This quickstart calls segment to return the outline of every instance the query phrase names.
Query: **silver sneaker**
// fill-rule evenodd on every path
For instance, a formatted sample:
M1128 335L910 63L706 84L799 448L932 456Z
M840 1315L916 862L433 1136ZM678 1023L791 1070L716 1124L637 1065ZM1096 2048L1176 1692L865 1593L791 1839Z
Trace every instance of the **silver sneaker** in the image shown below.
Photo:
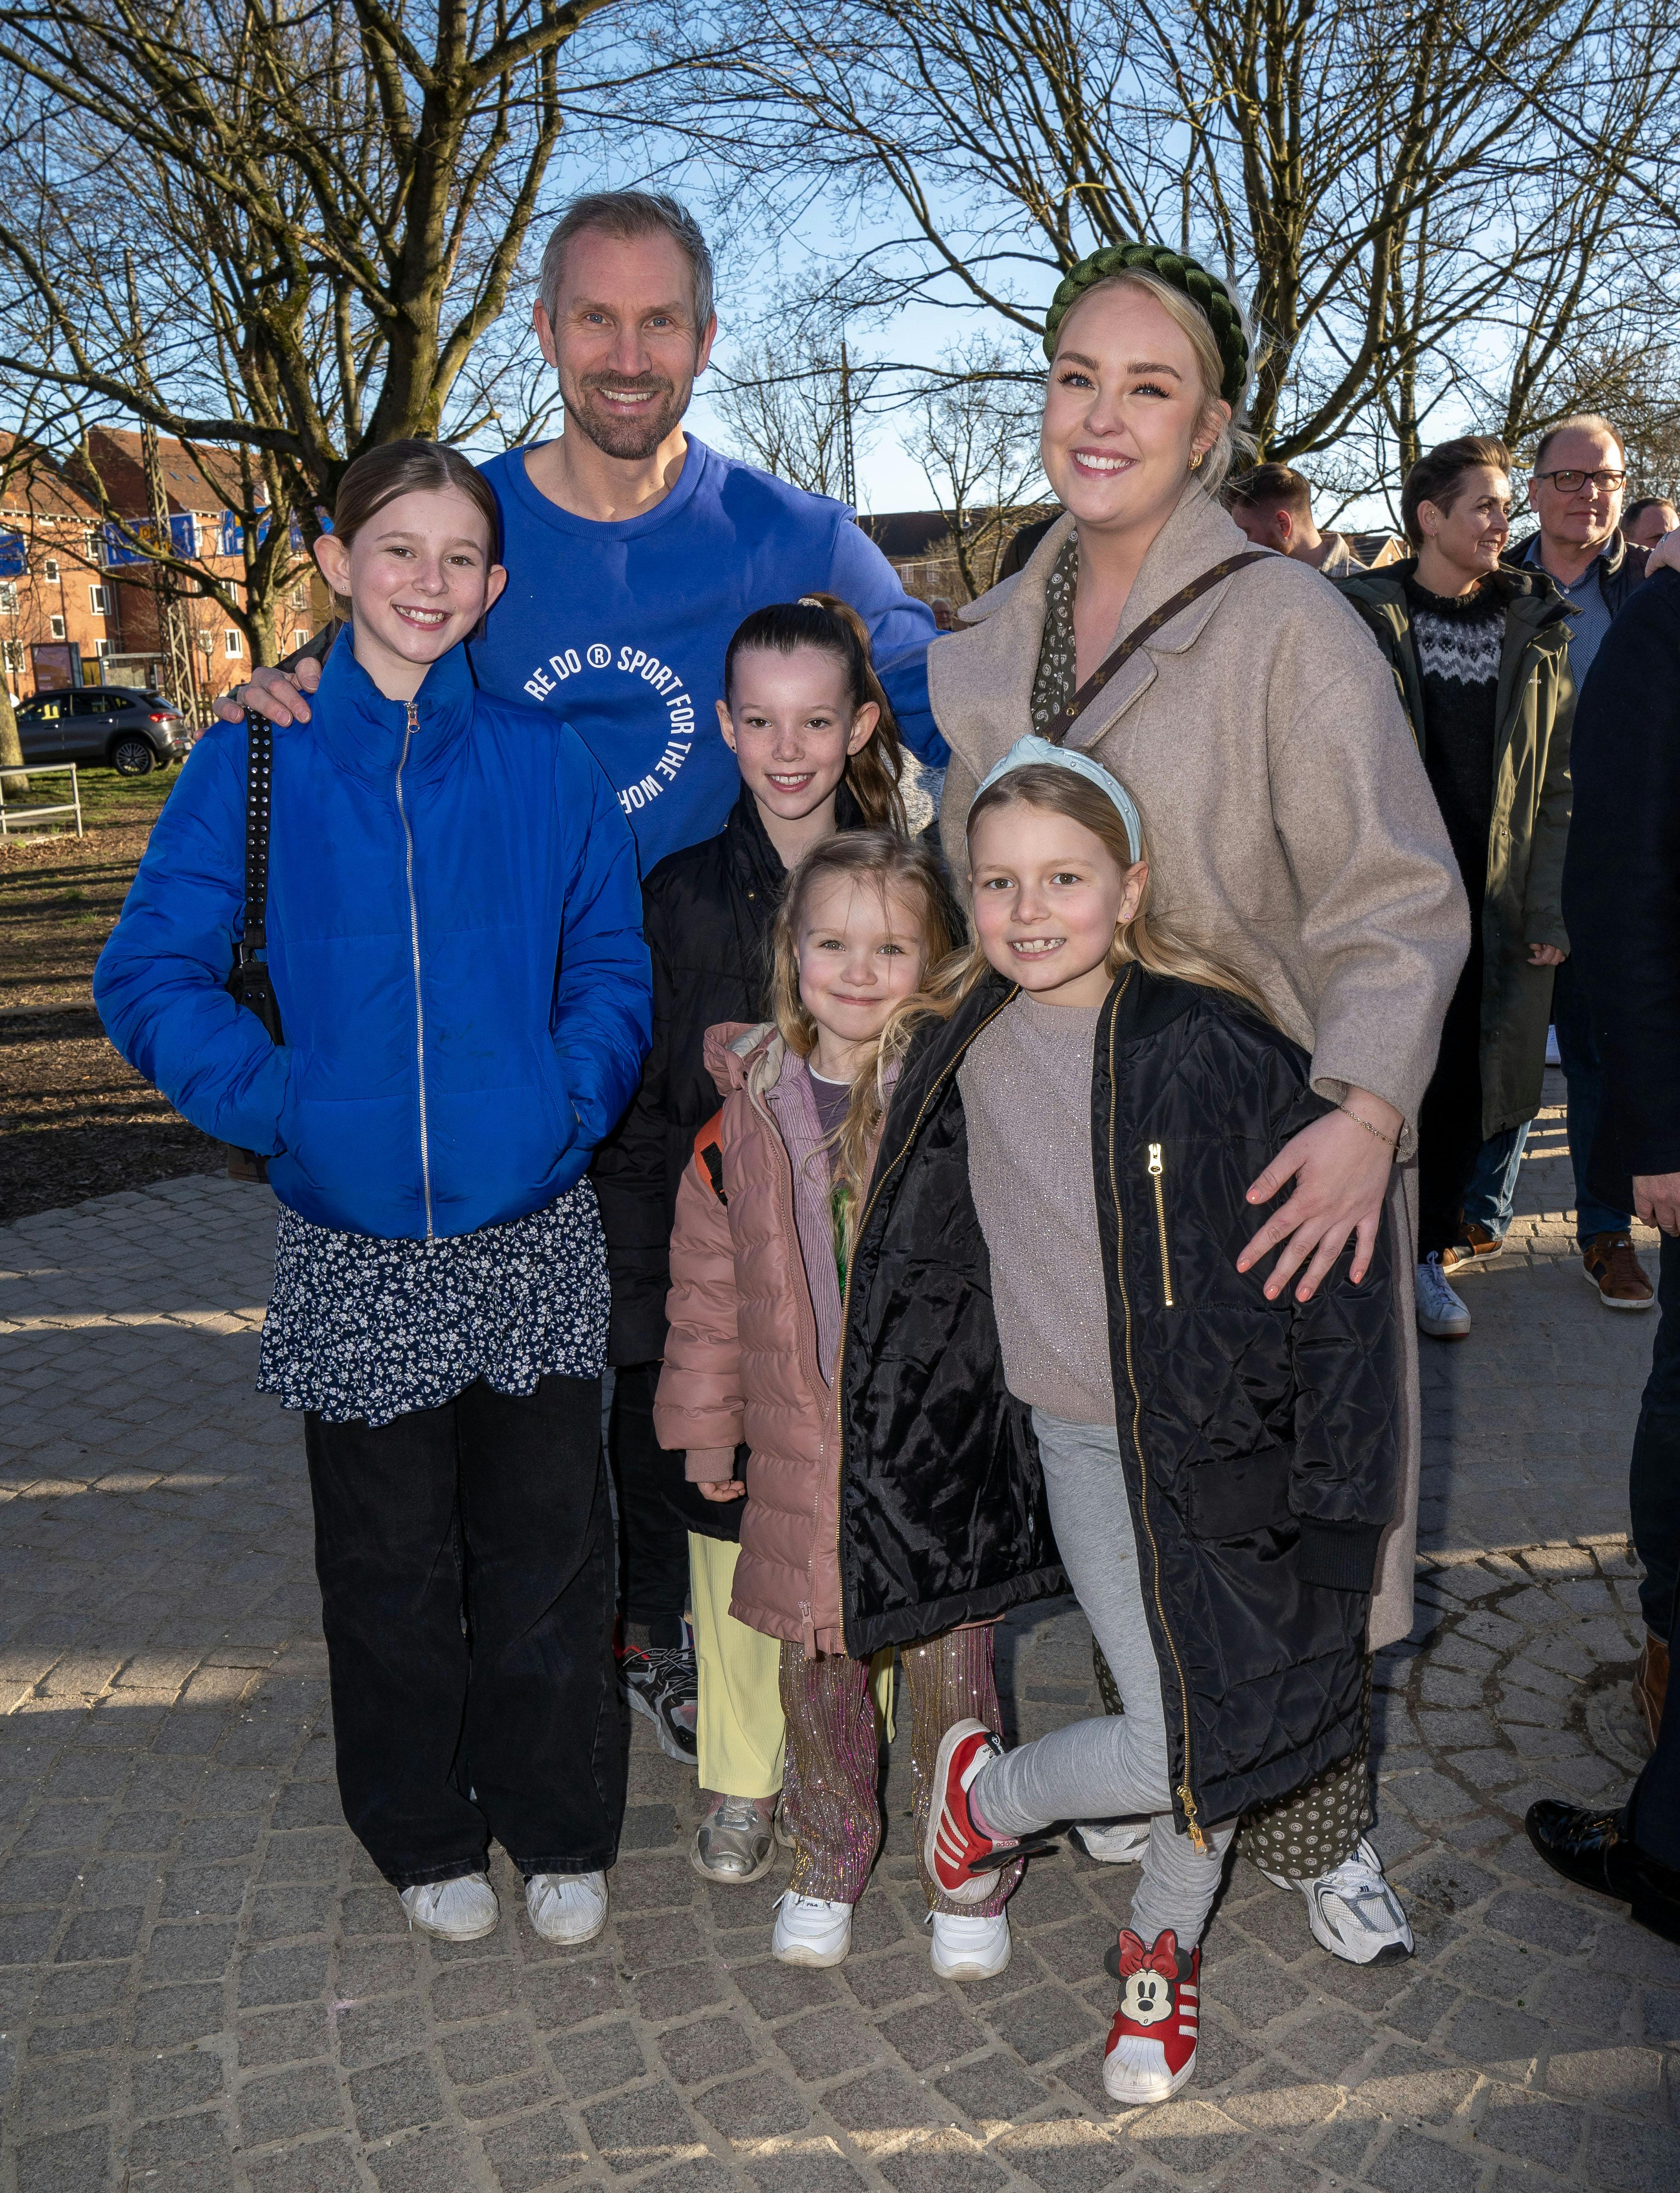
M772 1810L767 1809L768 1802L722 1795L717 1796L697 1829L690 1855L694 1869L706 1879L724 1885L744 1885L758 1881L772 1868L776 1852Z
M1425 1335L1439 1339L1457 1339L1467 1337L1472 1326L1469 1310L1448 1282L1439 1252L1432 1252L1417 1264L1415 1273L1415 1297L1418 1328Z
M1340 1960L1356 1965L1385 1965L1406 1960L1414 1953L1413 1936L1401 1900L1384 1875L1380 1857L1362 1836L1353 1855L1327 1873L1310 1879L1293 1879L1262 1869L1273 1886L1299 1890L1307 1902L1310 1932L1318 1944Z

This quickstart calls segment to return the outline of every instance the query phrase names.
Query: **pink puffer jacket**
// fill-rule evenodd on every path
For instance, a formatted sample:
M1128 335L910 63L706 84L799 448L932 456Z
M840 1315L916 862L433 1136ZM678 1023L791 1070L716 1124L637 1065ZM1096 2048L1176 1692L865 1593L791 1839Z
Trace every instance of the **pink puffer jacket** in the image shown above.
M705 1060L725 1096L720 1132L724 1201L697 1159L684 1171L672 1240L668 1338L654 1411L661 1446L686 1451L689 1479L710 1482L734 1475L734 1450L743 1440L751 1450L731 1613L767 1635L799 1641L809 1653L844 1652L839 1568L837 1422L798 1224L794 1158L770 1106L784 1074L801 1071L773 1028L727 1024L708 1031ZM834 1288L823 1321L832 1339L838 1332L838 1283L831 1262L817 1284Z

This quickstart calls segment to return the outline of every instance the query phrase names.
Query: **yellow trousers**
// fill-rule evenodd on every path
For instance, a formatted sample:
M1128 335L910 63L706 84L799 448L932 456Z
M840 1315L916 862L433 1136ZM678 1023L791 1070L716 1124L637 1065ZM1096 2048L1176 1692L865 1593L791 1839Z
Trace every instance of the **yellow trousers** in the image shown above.
M783 1783L785 1729L779 1693L780 1642L741 1623L728 1612L739 1548L735 1543L689 1533L691 1610L698 1675L698 1779L702 1789L745 1798L767 1798L778 1793Z
M689 1536L691 1612L698 1675L698 1779L702 1789L742 1797L763 1799L782 1789L786 1732L780 1693L781 1643L738 1622L728 1612L739 1545L691 1532ZM877 1709L891 1740L893 1732L893 1667L891 1650L877 1657L872 1673Z

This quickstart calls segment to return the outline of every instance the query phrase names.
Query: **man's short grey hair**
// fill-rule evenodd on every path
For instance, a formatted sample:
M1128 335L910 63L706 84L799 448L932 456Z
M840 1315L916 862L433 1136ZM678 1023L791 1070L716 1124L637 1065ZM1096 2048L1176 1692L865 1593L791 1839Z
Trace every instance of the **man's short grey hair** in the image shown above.
M1550 427L1540 439L1533 461L1532 470L1536 475L1541 471L1552 443L1564 433L1574 431L1603 434L1614 443L1625 467L1626 461L1626 444L1621 432L1611 420L1600 414L1585 412L1567 417Z
M552 326L555 318L567 249L576 237L591 230L625 240L657 234L668 235L687 258L691 270L696 335L698 340L714 317L714 271L711 255L700 226L687 209L668 195L622 189L584 194L571 201L549 238L543 254L539 283L539 299Z

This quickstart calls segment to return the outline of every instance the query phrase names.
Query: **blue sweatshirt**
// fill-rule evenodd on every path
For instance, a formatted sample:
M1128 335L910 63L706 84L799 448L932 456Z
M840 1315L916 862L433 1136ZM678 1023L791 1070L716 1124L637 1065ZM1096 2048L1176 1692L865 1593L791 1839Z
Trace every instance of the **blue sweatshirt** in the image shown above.
M632 824L645 875L665 856L717 833L740 792L738 768L717 726L727 641L753 609L820 590L847 599L870 628L875 662L907 744L926 761L943 766L949 752L934 726L926 695L925 654L936 629L929 608L905 594L893 570L840 503L803 491L709 449L690 435L683 472L670 493L647 513L620 523L585 520L559 508L530 483L521 449L495 458L481 467L500 504L508 585L471 651L475 672L487 690L563 716L596 756Z

